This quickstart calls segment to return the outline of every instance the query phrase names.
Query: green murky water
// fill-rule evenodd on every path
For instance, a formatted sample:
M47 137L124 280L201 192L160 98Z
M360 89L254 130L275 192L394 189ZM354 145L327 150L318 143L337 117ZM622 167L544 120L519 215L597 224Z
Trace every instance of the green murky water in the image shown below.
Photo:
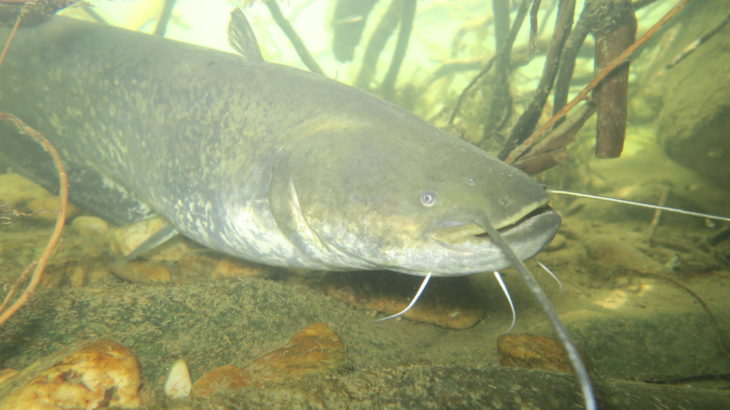
M474 308L482 319L467 329L452 329L408 319L374 322L380 314L367 305L354 306L326 289L332 279L320 273L266 269L254 277L215 278L188 262L168 261L171 280L156 284L132 283L108 272L111 258L104 237L69 227L39 289L29 304L0 329L0 366L21 369L41 357L85 338L109 337L125 345L139 355L150 406L213 408L217 406L410 407L577 408L582 403L574 377L541 371L500 367L496 341L509 328L511 313L499 287L488 272L454 284L438 283L430 292L471 293L437 309L443 316ZM730 347L730 240L723 233L728 224L663 213L653 226L654 211L556 197L552 205L563 217L563 226L553 242L537 258L551 268L563 283L563 290L532 261L530 265L576 342L597 384L599 405L606 408L667 406L705 408L730 405L730 358L721 343ZM551 187L613 196L729 216L730 192L727 129L729 37L726 26L670 70L665 67L690 43L721 24L730 7L718 0L706 5L694 2L642 48L632 64L629 80L627 140L622 158L596 160L592 154L596 128L592 119L581 128L559 165L534 177ZM401 13L371 75L363 65L369 43L387 19L390 1L375 1L371 13L335 18L335 1L280 1L281 9L327 75L389 99L441 127L496 154L529 103L540 79L556 13L556 1L543 1L537 17L536 47L530 60L529 18L514 42L508 101L500 92L499 74L487 73L466 96L451 125L448 120L462 91L494 55L495 17L490 1L422 1L417 4L408 48L394 86L388 89L386 77L395 52ZM339 373L267 389L248 388L210 399L173 402L165 400L161 390L169 367L178 357L187 360L193 380L212 368L226 364L243 364L283 344L292 334L313 322L326 322L342 337L350 364ZM0 275L4 291L38 254L53 224L30 204L35 192L14 203L19 187L0 186L5 205L0 210ZM225 25L234 2L177 2L167 28L169 37L226 49ZM261 1L245 8L268 60L305 68ZM164 2L97 1L93 10L107 22L150 32L156 26ZM517 324L511 332L554 336L549 322L515 272L505 271L505 278L517 310ZM593 39L590 35L578 55L570 93L576 94L593 74ZM658 0L636 11L639 37L675 3ZM405 304L420 282L415 277L398 283L394 302ZM394 285L375 278L368 287L372 294L390 294ZM338 61L332 48L347 49L347 43L355 43L350 61ZM340 26L363 23L361 39L346 30ZM89 20L89 12L76 7L63 13ZM372 274L352 271L336 282ZM484 131L490 116L500 127ZM697 298L713 313L717 327ZM575 20L585 4L578 2Z

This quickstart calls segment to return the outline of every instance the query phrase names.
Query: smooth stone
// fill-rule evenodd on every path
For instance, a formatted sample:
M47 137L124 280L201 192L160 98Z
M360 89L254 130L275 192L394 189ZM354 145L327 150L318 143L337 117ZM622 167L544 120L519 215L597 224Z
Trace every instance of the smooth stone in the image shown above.
M628 273L632 272L657 274L665 272L668 269L638 249L624 241L616 240L605 238L596 238L588 241L584 243L588 254L594 262L605 266L605 271L609 272Z
M105 407L133 408L141 405L140 387L141 381L141 372L138 360L132 351L111 339L94 339L80 342L35 362L0 386L0 409L100 408Z
M71 227L77 231L81 236L104 236L108 234L110 228L109 223L99 217L82 215L82 216L75 217L71 223Z
M26 217L38 220L54 221L57 219L58 201L58 197L50 193L42 187L18 174L0 174L0 196L7 205L19 212L22 217ZM81 213L80 209L71 203L67 203L67 219L70 219Z
M110 248L113 254L119 256L126 256L139 247L142 243L159 230L166 226L166 222L161 218L151 218L129 225L112 228L109 234L109 242Z
M111 265L110 269L113 274L123 279L136 283L145 283L149 284L160 283L168 283L172 281L172 273L166 266L159 262L145 261L135 261L118 265Z

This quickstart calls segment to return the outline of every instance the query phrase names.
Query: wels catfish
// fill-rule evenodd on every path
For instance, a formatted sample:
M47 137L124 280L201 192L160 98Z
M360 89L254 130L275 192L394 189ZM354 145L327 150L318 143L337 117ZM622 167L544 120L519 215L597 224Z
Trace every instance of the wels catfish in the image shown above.
M482 216L491 221L522 260L537 254L553 236L560 225L560 217L547 206L549 197L544 188L521 171L436 128L396 106L322 76L263 61L251 36L242 57L108 26L59 17L47 23L21 30L13 42L12 54L0 69L0 110L14 113L44 134L59 150L69 171L72 201L116 223L130 223L158 213L182 234L207 247L245 259L271 265L327 270L387 269L414 274L459 275L502 269L511 264L478 223ZM12 135L10 125L5 125L0 147L11 164L50 187L56 178L53 168L36 169L47 157L31 140Z
M309 72L264 61L244 15L238 11L231 27L240 55L231 54L108 26L59 17L42 25L20 29L0 73L0 111L12 112L45 135L59 151L68 169L71 201L118 224L134 222L156 214L165 218L175 231L211 249L263 264L321 270L355 270L384 269L422 276L455 276L502 269L514 265L520 270L550 316L576 367L589 408L595 405L587 373L564 327L522 261L539 253L559 229L561 218L548 206L549 196L543 187L522 172L396 106L354 88ZM0 149L8 164L53 190L57 176L44 151L5 123L0 126Z

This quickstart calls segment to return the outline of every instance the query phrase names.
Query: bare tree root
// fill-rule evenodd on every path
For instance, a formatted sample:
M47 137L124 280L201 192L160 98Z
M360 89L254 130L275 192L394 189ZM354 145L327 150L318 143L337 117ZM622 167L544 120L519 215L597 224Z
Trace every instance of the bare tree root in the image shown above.
M30 127L13 114L0 112L0 120L9 120L23 133L28 135L38 143L51 155L54 165L58 172L59 178L59 196L58 213L52 234L46 246L37 262L33 262L17 280L9 292L0 308L0 325L2 325L26 303L40 282L48 260L52 255L59 240L64 227L68 200L68 177L58 152L38 131ZM32 268L32 274L26 287L14 302L10 304L11 298L18 290L27 277Z
M604 67L585 88L560 110L548 121L521 144L510 153L504 162L512 163L528 151L528 150L545 132L551 128L573 108L580 102L588 98L588 94L612 72L627 61L628 61L635 51L646 42L662 27L689 3L689 0L680 0L674 8L673 8L653 26L639 39L626 49L617 57Z

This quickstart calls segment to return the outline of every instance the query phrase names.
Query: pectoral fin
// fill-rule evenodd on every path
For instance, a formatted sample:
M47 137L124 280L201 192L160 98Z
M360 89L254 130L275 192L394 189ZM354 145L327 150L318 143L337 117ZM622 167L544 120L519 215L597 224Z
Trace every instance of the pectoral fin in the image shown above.
M121 260L124 262L129 262L135 259L142 254L161 245L178 234L178 232L172 225L166 225L151 236L130 253Z

